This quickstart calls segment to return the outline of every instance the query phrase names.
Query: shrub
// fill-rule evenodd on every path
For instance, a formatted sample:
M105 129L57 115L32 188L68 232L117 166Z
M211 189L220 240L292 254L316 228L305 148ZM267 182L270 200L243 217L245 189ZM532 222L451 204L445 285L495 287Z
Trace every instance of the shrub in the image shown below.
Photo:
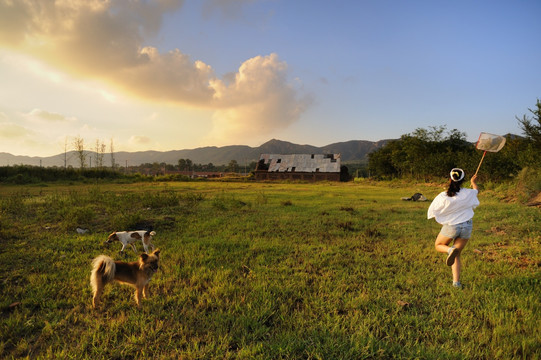
M185 203L188 208L193 209L197 207L201 201L203 201L205 197L204 194L200 193L192 193L190 192L181 197L183 202Z
M531 168L526 167L520 171L516 179L516 190L518 199L522 202L526 202L541 191L541 169L537 169Z

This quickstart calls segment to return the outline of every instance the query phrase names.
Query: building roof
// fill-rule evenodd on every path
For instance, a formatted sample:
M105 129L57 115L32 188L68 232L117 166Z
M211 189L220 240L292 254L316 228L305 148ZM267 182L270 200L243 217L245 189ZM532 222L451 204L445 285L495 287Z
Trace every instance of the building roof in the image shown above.
M255 171L282 172L322 172L329 173L340 172L340 154L294 154L290 155L274 154L261 154L259 162Z

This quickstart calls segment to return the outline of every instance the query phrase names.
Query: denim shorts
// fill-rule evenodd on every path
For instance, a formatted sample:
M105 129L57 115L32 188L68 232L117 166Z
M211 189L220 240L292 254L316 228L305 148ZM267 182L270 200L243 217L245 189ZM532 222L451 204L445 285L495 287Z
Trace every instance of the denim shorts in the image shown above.
M451 225L443 225L442 230L441 228L440 234L452 239L455 240L456 238L469 239L471 236L473 225L472 219L467 221L459 224Z

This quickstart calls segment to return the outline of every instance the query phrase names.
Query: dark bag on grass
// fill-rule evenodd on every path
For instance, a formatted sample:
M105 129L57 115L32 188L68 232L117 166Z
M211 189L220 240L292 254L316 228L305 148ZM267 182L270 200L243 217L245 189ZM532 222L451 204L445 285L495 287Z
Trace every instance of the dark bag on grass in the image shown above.
M405 197L401 198L402 200L407 201L427 201L427 198L425 197L420 193L415 193L414 195L408 198L409 197Z

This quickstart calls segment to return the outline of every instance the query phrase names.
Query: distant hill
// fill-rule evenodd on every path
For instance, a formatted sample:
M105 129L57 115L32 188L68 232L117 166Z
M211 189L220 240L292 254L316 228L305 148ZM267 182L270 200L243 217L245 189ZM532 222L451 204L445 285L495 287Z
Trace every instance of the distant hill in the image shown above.
M235 159L239 164L244 164L259 160L260 154L267 153L290 154L340 153L344 162L357 162L366 161L368 153L385 145L390 140L382 140L377 142L357 140L336 143L320 147L309 145L301 145L273 139L256 148L242 145L236 145L220 147L211 146L192 149L165 151L118 152L114 154L115 162L120 165L136 166L145 163L157 163L177 164L179 159L190 159L193 163L221 165L226 164ZM49 167L56 166L63 167L66 161L67 166L79 167L79 163L75 150L53 156L45 157L16 156L8 153L0 153L0 166L17 165L29 165ZM89 151L87 158L87 165L91 160L95 166L96 153ZM105 166L111 166L111 155L107 153L103 156Z

